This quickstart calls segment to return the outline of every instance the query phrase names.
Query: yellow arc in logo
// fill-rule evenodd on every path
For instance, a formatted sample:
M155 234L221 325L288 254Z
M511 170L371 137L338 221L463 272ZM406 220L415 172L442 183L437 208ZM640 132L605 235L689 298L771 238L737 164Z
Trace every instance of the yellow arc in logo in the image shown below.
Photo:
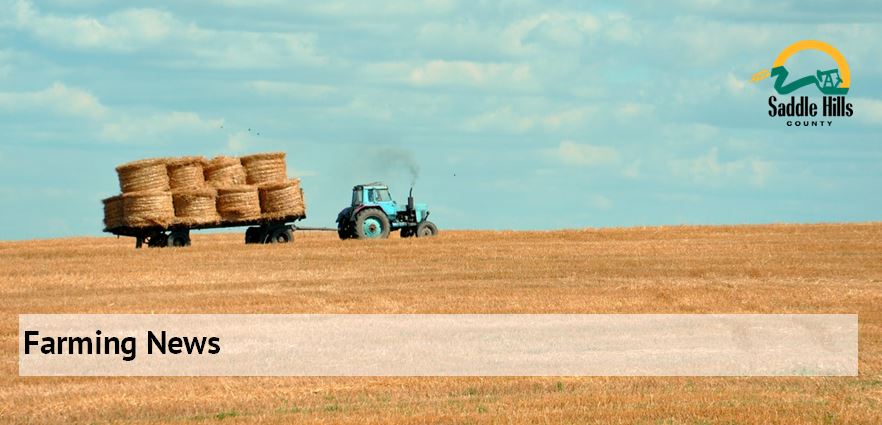
M833 46L824 42L816 40L802 40L792 44L779 53L774 62L772 68L783 66L789 57L803 50L817 50L825 53L831 57L837 64L840 77L842 81L838 87L846 89L850 87L850 69L847 62L842 54ZM756 73L752 78L752 82L757 82L769 76L769 70L763 70Z

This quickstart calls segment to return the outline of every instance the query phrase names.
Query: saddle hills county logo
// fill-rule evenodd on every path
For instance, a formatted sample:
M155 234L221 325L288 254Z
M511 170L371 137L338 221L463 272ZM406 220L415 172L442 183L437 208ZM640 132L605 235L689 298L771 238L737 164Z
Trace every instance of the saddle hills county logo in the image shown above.
M815 40L802 40L792 44L779 53L770 70L762 70L753 75L752 82L757 83L769 77L774 77L774 88L778 95L784 96L804 88L813 86L822 94L821 117L851 117L854 111L852 104L846 101L846 95L849 91L851 80L850 68L843 55L833 46L824 42ZM812 74L787 82L790 72L784 65L790 57L804 50L816 50L827 54L835 63L837 67L825 70L818 70ZM819 107L805 95L797 97L790 95L788 101L779 101L775 95L769 97L769 117L818 117ZM808 119L804 120L786 120L786 126L796 126L827 127L832 126L833 120L819 120Z

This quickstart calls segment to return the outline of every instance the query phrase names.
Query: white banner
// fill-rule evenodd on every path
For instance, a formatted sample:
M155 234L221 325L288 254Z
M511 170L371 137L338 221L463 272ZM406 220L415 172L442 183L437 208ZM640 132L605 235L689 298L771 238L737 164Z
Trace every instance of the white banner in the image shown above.
M216 314L142 315L27 314L19 316L19 375L24 376L856 376L858 372L858 319L856 314L350 314L334 315L312 314L263 315Z

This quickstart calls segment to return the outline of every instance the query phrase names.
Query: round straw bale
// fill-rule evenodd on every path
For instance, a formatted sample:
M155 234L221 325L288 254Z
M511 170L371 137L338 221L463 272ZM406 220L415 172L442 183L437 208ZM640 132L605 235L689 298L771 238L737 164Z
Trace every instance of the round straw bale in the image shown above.
M258 191L257 187L248 185L220 187L217 190L217 211L223 220L228 221L239 221L252 220L260 218L260 205Z
M175 221L177 224L192 225L197 225L214 224L220 222L220 217L216 209L216 198L217 194L216 190L209 188L196 188L198 189L180 190L172 193L175 213Z
M217 156L204 165L204 176L208 184L215 187L224 187L242 185L246 184L246 176L245 171L239 159L235 157Z
M167 163L167 169L169 180L169 185L172 190L188 188L198 188L204 186L205 182L203 168L205 161L204 157L192 156L170 159Z
M247 184L260 185L271 183L284 182L287 178L285 156L285 152L273 152L271 153L263 153L250 155L241 157L241 161L245 169L247 178Z
M262 218L272 219L290 216L300 216L305 214L305 206L303 200L299 179L293 179L277 183L273 183L260 186L259 189Z
M119 166L116 169L118 174L121 191L124 193L146 191L165 191L169 190L169 182L166 167L166 159L160 158L154 158L130 162Z
M120 227L124 225L124 217L123 200L121 195L117 195L112 197L102 200L104 208L104 221L105 229L112 229Z
M170 192L162 191L141 191L139 192L132 192L123 194L124 221L126 225L133 227L138 227L167 226L174 221L174 209L172 196Z

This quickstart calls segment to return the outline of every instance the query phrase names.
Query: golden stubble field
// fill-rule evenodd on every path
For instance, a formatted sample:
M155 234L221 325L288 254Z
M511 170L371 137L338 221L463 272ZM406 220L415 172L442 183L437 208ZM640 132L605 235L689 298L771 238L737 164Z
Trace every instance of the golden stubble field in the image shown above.
M658 424L751 423L882 424L882 223L864 224L662 227L544 232L446 231L437 239L393 239L375 242L339 241L334 234L298 233L292 246L244 246L241 234L196 235L191 248L134 250L131 239L86 238L0 243L0 422L23 423L298 423L635 423ZM853 378L637 378L576 377L514 378L19 378L17 374L17 314L24 313L448 313L858 313L860 322L860 377Z

